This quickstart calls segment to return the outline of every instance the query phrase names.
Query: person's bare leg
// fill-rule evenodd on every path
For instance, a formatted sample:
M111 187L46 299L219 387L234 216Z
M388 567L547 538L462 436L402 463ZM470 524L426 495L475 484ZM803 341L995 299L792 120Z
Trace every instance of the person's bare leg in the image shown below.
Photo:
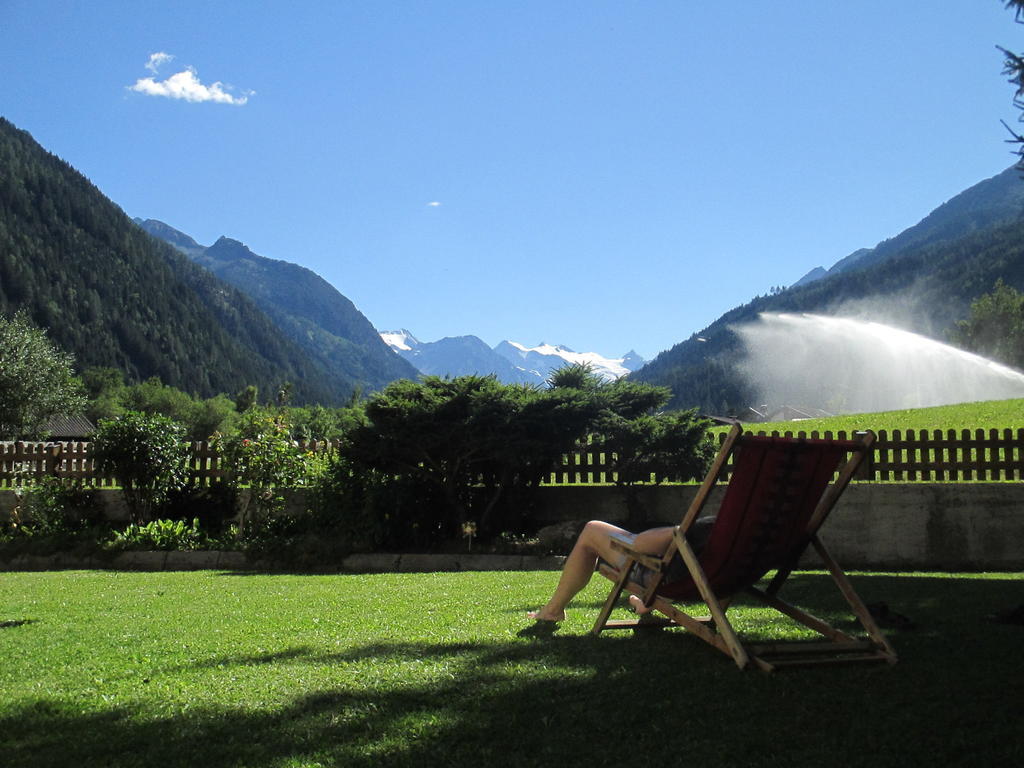
M627 531L604 521L590 521L585 526L566 561L557 586L550 600L541 609L527 613L528 617L536 620L561 621L565 619L565 608L571 599L586 586L593 574L598 557L613 563L620 561L622 555L611 547L611 536L633 536ZM672 537L672 528L659 528L643 532L634 536L634 545L642 551L657 554L663 553Z

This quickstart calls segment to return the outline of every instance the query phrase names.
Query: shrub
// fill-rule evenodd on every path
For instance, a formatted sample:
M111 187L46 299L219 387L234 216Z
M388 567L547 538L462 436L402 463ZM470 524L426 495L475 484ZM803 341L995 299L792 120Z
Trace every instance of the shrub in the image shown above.
M401 549L422 548L440 539L448 538L448 533L443 527L443 516L436 511L443 507L443 501L432 487L409 475L393 475L355 462L341 455L336 458L317 482L310 515L312 524L322 536L330 535L349 549L357 551L371 551L383 546Z
M122 488L132 522L138 523L152 520L155 511L166 502L171 491L185 487L189 454L188 446L183 442L184 428L165 416L127 412L117 419L101 422L93 444L93 451L100 471L113 475Z
M226 482L235 489L248 488L248 493L244 494L240 514L240 528L243 535L253 519L264 519L283 510L284 500L280 492L284 488L300 486L307 482L316 463L311 455L303 452L291 438L291 425L284 414L252 407L243 414L239 434L229 438L215 434L211 441L222 458L222 465L227 470Z
M151 521L143 525L133 524L122 530L114 532L107 545L108 549L121 550L160 550L164 551L202 549L208 547L209 539L200 529L198 519L194 519L190 525L180 520L159 519Z
M465 525L472 525L484 543L501 533L518 534L531 532L530 510L536 489L563 458L588 437L607 429L610 435L598 442L615 455L615 469L626 486L671 464L684 467L687 474L701 474L708 457L704 439L707 423L689 412L672 417L655 413L668 401L670 390L628 381L605 382L586 365L567 366L553 374L546 389L501 384L493 377L468 376L446 379L429 376L419 381L395 381L365 403L366 423L351 430L322 486L323 504L332 496L343 526L370 545L421 546L459 538Z
M0 522L0 544L8 556L19 554L47 555L56 552L76 551L89 552L97 546L99 538L105 533L107 527L102 524L103 514L94 490L76 485L64 485L59 479L52 477L34 479L14 489L18 501L8 522Z
M66 485L55 477L45 477L23 488L17 514L23 525L29 526L34 533L63 535L77 533L94 525L102 519L102 513L94 489L73 485Z
M214 536L224 533L237 512L237 489L227 483L217 483L207 487L199 486L190 486L171 491L161 512L163 518L177 520L189 520L197 518L203 530Z

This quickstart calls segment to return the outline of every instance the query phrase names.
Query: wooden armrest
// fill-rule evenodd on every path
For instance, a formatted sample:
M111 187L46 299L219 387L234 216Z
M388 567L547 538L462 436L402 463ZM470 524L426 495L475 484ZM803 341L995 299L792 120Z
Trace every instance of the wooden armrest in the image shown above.
M613 549L624 553L630 559L656 572L661 570L662 566L662 561L661 556L638 551L633 546L632 537L628 538L614 534L610 534L610 543Z
M633 539L636 537L613 533L609 535L612 547L621 551L632 551Z

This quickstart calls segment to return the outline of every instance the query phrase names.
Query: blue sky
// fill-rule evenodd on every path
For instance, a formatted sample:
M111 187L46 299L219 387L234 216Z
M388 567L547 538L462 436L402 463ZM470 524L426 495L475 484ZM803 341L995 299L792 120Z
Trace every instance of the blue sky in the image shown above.
M0 113L81 171L131 216L161 219L207 245L227 234L264 256L296 262L317 271L357 304L380 331L405 326L423 341L472 333L492 345L505 338L531 345L544 341L615 356L634 348L647 359L698 331L731 307L901 231L953 195L1013 164L1000 120L1016 120L996 45L1024 49L1024 30L998 0L818 2L561 2L557 0L502 2L140 2L0 0Z

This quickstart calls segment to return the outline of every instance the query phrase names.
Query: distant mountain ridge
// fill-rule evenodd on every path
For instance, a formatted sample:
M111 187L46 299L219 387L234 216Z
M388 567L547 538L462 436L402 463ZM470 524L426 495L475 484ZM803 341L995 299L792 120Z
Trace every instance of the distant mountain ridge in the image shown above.
M818 266L789 288L773 295L760 297L732 309L700 331L661 354L632 376L637 380L670 387L673 391L672 408L699 407L710 413L740 412L752 404L757 388L741 374L737 366L743 350L732 327L754 321L763 312L834 314L857 312L904 329L942 339L955 322L966 317L972 300L991 290L997 278L1024 291L1024 182L1014 167L973 186L936 208L917 224L871 248L861 249L836 262L828 271Z
M543 344L532 348L510 341L502 341L493 349L476 336L447 337L435 342L421 342L407 330L381 332L382 339L424 374L443 376L476 375L494 375L504 383L543 384L553 371L568 364L579 363L589 364L597 374L607 381L622 377L643 366L644 360L633 351L621 358L608 358L596 353L577 353L563 346Z
M78 367L101 366L118 368L133 382L156 376L167 384L203 397L235 392L252 383L269 395L285 382L292 382L295 402L344 403L352 389L332 376L278 329L272 320L247 296L195 264L173 248L143 231L79 172L41 147L30 135L0 117L0 313L23 310L63 348L75 355Z
M329 374L351 391L377 390L397 378L416 378L417 370L387 346L367 318L331 284L309 269L286 261L270 259L254 253L241 242L227 237L222 237L209 247L202 247L191 237L160 221L136 219L136 223L151 234L171 244L198 264L252 298L289 338L298 345Z
M862 248L839 260L827 270L819 266L807 273L791 287L797 287L825 277L867 267L884 261L910 248L939 242L955 240L968 235L1017 218L1024 209L1024 186L1021 182L1020 171L1014 166L989 179L976 184L939 206L918 223L892 238L883 241L873 248Z

